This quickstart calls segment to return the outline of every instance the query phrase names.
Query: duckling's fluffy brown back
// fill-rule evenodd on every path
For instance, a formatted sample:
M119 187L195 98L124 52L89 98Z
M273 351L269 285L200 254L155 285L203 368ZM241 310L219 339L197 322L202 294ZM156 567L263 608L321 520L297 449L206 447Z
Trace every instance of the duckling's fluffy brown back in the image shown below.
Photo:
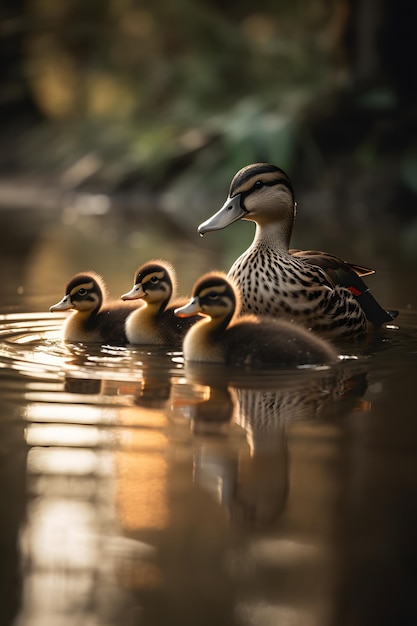
M265 319L260 320L253 316L246 316L241 318L226 330L222 338L224 355L226 364L241 365L257 365L268 364L278 366L289 366L326 363L336 363L338 358L336 350L330 343L297 324L283 320Z
M201 318L200 316L195 316L187 318L178 318L174 313L175 308L184 304L187 300L178 300L161 311L156 314L150 306L146 305L135 311L126 319L125 330L128 342L132 344L143 345L164 345L172 347L181 347L183 337L193 324Z
M65 322L63 329L63 336L65 340L73 342L94 343L107 343L115 345L123 345L127 343L127 339L125 331L125 321L129 314L138 308L137 303L123 303L122 305L117 301L110 301L103 306L98 312L88 316L87 317L78 311L74 310Z

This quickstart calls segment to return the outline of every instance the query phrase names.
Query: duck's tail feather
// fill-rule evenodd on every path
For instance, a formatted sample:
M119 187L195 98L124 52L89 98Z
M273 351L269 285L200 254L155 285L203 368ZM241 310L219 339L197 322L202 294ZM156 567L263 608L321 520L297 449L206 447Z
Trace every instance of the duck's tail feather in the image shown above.
M397 316L399 312L397 311L387 311L377 302L368 289L358 294L354 293L355 296L362 308L367 318L375 327L379 327L384 324L392 322Z

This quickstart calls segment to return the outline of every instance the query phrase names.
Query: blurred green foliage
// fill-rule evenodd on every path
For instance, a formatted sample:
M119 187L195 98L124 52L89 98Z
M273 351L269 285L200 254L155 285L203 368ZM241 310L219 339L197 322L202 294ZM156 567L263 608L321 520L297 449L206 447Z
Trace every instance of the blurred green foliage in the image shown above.
M195 165L195 158L203 149L208 153L200 164L216 175L226 161L235 169L245 163L261 159L278 162L285 167L291 167L294 154L297 117L308 104L327 88L334 75L343 25L347 17L343 2L335 0L268 0L255 7L250 1L223 3L212 0L159 0L152 4L137 0L107 0L86 2L69 0L28 0L25 17L29 26L25 34L23 64L31 96L44 119L22 145L21 157L28 167L35 151L37 164L60 169L93 150L98 160L97 172L108 185L121 183L130 172L142 174L153 184L162 184L174 164ZM48 149L39 151L42 142Z
M242 166L254 161L271 161L288 170L295 183L298 197L307 195L300 221L305 220L305 230L321 216L321 234L329 239L343 233L348 221L357 228L356 242L361 242L366 232L383 227L385 240L392 239L392 227L416 229L417 164L415 145L417 127L416 74L407 70L417 44L413 31L414 4L404 0L267 0L261 2L206 0L156 0L152 3L134 0L15 0L0 11L0 47L10 63L0 68L3 79L0 124L6 149L0 157L0 165L41 178L45 176L66 188L100 193L143 192L163 197L164 210L179 216L192 209L193 225L222 202L232 175ZM21 124L16 112L24 107L36 112L31 123Z

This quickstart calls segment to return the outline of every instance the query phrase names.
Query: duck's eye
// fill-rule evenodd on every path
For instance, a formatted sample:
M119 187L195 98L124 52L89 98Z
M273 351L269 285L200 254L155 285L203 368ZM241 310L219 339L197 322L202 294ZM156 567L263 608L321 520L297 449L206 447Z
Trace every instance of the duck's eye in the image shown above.
M152 276L150 279L151 282L155 284L156 283L157 283L159 279L155 276Z
M254 183L253 188L255 189L259 189L263 187L263 182L260 180L258 180Z
M211 290L207 295L210 300L216 300L218 298L218 294L215 290Z
M83 296L85 296L87 293L87 289L83 288L80 288L78 291L78 295Z

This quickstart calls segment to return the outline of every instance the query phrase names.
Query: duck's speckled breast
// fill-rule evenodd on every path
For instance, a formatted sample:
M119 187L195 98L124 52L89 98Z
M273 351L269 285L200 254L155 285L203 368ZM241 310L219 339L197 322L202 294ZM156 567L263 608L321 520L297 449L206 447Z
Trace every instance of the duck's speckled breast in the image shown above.
M253 313L257 315L278 317L294 320L321 333L340 337L356 335L366 332L367 324L366 318L358 302L346 288L332 286L322 269L311 265L303 260L261 245L253 245L237 259L229 271L229 275L240 288L242 300L242 313Z

